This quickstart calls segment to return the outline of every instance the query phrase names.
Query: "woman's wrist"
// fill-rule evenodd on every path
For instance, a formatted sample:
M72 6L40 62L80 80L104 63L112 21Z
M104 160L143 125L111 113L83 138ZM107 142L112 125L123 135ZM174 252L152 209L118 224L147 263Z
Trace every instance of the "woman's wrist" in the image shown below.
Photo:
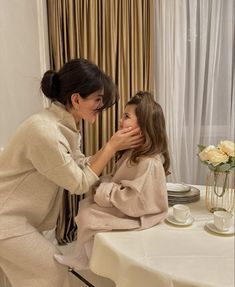
M92 159L90 165L90 167L97 176L99 176L102 172L105 167L110 160L115 154L115 149L112 144L111 145L109 141Z
M117 151L114 146L109 140L105 145L104 148L105 150L106 148L107 152L113 156L114 156Z

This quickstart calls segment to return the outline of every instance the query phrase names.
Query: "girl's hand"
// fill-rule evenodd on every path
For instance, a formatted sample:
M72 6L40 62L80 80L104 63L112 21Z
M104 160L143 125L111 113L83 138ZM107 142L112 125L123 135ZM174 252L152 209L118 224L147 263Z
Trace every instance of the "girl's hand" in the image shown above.
M98 180L97 182L93 184L91 188L91 192L92 196L94 196L96 192L96 190L99 186L101 184L101 180Z
M139 146L143 143L143 137L140 133L140 129L138 128L133 129L130 127L128 128L122 129L117 131L111 138L108 143L107 143L114 152L114 153L121 150L124 150L138 147Z

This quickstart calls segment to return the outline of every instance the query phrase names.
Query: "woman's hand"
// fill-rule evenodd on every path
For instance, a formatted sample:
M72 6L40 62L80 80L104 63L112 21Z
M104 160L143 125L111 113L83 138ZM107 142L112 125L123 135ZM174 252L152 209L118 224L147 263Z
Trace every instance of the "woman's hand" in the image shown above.
M140 129L138 128L133 129L131 128L128 128L117 131L106 144L105 146L98 151L95 155L91 157L90 162L90 167L97 176L99 176L109 161L115 154L118 151L128 149L135 148L139 146L143 143L143 137L140 133Z
M138 147L139 146L143 143L143 137L140 132L140 129L138 128L133 129L130 127L128 128L122 129L117 131L111 138L107 144L113 149L114 153L121 150L124 150Z

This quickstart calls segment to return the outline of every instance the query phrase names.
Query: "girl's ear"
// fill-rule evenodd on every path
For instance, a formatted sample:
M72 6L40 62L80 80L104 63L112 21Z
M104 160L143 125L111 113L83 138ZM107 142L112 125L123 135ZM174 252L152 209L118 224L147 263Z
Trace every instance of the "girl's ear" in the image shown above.
M74 109L77 110L78 110L79 106L79 103L80 97L79 93L75 93L73 94L72 94L71 98L71 102Z

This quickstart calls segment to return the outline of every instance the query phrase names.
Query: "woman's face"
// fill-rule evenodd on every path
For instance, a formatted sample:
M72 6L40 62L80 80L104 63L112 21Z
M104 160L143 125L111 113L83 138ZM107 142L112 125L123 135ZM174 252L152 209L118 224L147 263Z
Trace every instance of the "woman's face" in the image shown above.
M137 118L135 113L136 105L127 105L125 108L123 115L120 121L119 128L119 129L123 129L129 127L135 128L140 126L138 126Z
M72 104L74 108L72 112L73 115L77 123L82 119L86 120L91 123L94 123L96 119L97 114L100 113L95 109L103 107L103 90L99 90L91 94L87 97L86 98L82 98L79 94L74 94L72 97Z

